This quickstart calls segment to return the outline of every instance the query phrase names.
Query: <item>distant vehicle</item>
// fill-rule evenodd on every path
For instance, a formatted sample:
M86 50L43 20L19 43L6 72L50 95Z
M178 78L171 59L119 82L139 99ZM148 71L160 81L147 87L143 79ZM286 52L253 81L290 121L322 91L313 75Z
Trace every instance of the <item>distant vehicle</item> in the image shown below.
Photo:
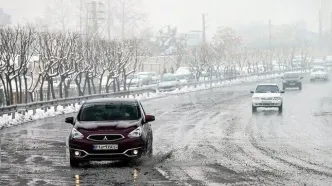
M74 125L69 136L69 144L70 166L73 167L78 167L82 163L92 161L107 161L114 160L135 161L140 159L144 155L152 156L153 150L153 138L152 129L150 123L155 120L154 116L146 114L141 103L135 99L105 98L107 99L101 99L89 100L84 103L80 109L76 117L67 117L64 122Z
M302 81L301 81L303 78L300 73L292 72L286 72L282 78L283 80L283 90L284 90L289 87L292 88L296 87L300 89L298 90L302 90Z
M167 73L165 74L163 74L158 85L158 90L161 91L167 91L174 90L178 87L179 83L179 81L176 75L175 74Z
M325 61L327 66L332 66L332 56L326 56L326 57Z
M283 108L283 99L281 94L285 92L280 90L277 84L259 84L254 91L249 92L253 94L252 99L252 112L256 112L258 107L275 107L279 109L279 112L282 112Z
M148 77L149 83L147 84L156 84L159 78L158 77L157 73L155 72L140 72L136 74L139 75L144 75Z
M132 74L127 77L126 82L127 86L128 86L132 87L130 86L141 87L143 85L148 85L149 80L148 77L149 76L144 75Z
M328 80L328 76L327 69L325 67L321 66L316 66L312 68L310 75L310 81L320 80L324 80L326 81Z
M313 65L324 65L325 64L325 60L324 57L315 57L313 60L312 66Z

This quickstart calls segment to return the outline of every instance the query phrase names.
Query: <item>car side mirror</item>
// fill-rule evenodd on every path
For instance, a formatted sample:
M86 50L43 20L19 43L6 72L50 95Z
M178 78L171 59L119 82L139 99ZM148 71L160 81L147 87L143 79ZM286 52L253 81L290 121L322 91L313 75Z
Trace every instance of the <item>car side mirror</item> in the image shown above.
M250 91L251 94L255 93L253 92L255 91Z
M65 117L65 122L73 125L74 123L74 117L67 117L66 119Z
M286 92L284 91L279 92L282 93L282 94Z
M155 121L155 116L151 115L145 115L145 120L146 122L150 122Z

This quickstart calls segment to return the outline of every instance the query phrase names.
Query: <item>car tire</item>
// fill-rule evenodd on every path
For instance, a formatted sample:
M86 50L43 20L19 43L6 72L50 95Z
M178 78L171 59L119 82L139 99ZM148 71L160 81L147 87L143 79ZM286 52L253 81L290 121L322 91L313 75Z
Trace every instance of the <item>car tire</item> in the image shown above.
M257 112L257 107L256 106L252 106L252 110L253 114L255 112Z
M282 105L278 107L279 112L281 113L283 110L283 104L280 104Z
M81 162L72 158L70 158L70 167L75 168L79 167L80 163Z
M299 90L302 90L302 84L299 85Z

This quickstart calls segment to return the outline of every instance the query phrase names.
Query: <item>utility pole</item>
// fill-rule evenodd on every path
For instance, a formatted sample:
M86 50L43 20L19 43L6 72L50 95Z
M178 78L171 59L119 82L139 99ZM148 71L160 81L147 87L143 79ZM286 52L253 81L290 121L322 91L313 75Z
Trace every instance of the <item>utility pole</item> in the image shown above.
M125 5L125 0L122 0L122 22L121 29L122 33L121 31L122 37L123 40L125 36L124 32L126 31L124 31L125 29L125 7L126 3Z
M202 28L203 40L203 44L206 44L206 27L205 18L205 14L202 14Z
M83 31L82 27L83 18L82 20L83 5L83 0L80 0L80 34L82 34L82 29Z
M93 35L97 33L98 31L98 27L97 12L97 6L96 1L93 1L92 4L92 31Z
M107 34L108 40L111 40L111 0L108 0L107 5Z
M320 9L319 12L319 48L321 48L322 42L322 25L323 27L322 22L322 9Z
M269 20L269 49L271 49L272 37L272 27L271 20Z

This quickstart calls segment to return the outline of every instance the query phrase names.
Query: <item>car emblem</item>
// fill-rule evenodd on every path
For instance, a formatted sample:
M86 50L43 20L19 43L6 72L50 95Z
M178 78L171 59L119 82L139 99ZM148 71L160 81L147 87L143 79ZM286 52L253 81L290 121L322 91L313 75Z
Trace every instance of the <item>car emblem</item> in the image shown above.
M103 140L108 140L106 135Z

